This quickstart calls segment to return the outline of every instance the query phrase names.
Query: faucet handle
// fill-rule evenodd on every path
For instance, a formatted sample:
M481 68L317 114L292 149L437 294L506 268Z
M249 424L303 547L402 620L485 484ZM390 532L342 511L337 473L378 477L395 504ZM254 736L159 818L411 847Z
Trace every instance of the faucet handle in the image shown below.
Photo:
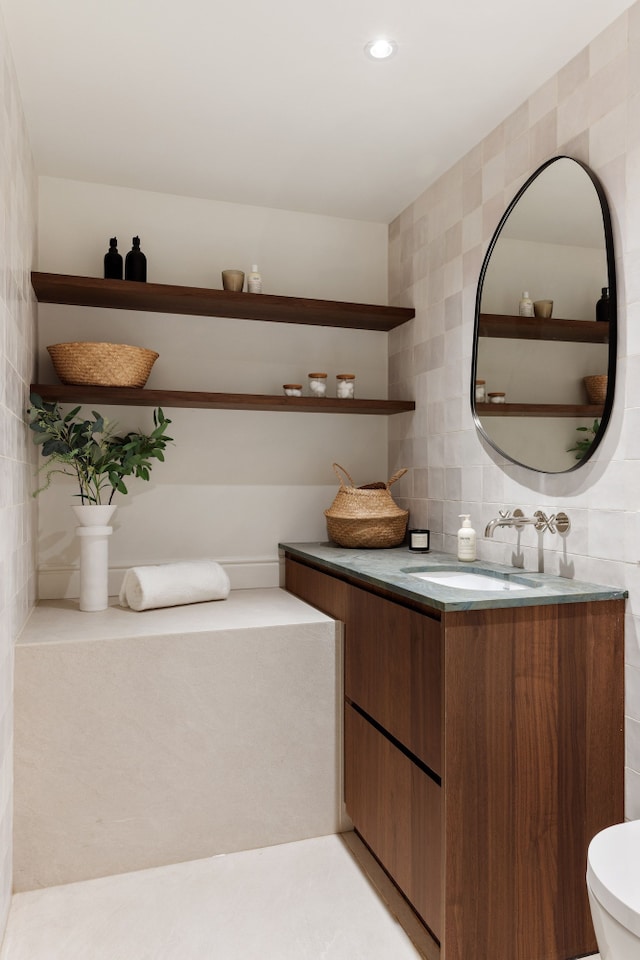
M499 517L504 520L509 519L509 518L511 514L510 510L506 509L504 510L501 509L497 512L499 513Z
M538 510L533 514L536 519L535 527L538 532L543 532L547 530L552 533L566 533L570 530L571 524L567 514L563 512L552 514L549 518L542 510Z
M547 530L554 533L553 525L554 517L549 518L542 510L537 510L534 512L535 524L535 529L539 532L544 532Z
M551 518L554 523L556 532L563 534L566 533L571 529L571 523L569 518L566 513L560 512Z
M514 521L513 526L520 532L525 523L529 522L526 518L524 513L521 508L515 508L512 515L512 520Z

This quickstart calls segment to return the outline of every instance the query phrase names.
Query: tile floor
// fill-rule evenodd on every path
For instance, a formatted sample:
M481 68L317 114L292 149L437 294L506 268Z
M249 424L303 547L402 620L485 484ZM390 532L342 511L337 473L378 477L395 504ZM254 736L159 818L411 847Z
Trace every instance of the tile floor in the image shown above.
M391 960L435 960L440 955L407 905L354 833L318 838L18 894L14 896L0 960ZM584 960L601 960L597 955Z
M391 960L417 960L434 957L433 946L390 884L380 890L391 907L391 911L368 877L378 868L353 834L313 839L18 894L13 899L7 931L0 960ZM414 944L395 917L404 910Z

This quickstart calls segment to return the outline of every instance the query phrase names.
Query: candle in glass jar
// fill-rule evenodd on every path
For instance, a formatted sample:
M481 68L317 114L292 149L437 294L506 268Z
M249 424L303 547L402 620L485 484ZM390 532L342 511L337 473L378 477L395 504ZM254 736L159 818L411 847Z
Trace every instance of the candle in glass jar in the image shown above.
M409 550L416 552L429 552L430 548L430 529L411 529L409 532Z

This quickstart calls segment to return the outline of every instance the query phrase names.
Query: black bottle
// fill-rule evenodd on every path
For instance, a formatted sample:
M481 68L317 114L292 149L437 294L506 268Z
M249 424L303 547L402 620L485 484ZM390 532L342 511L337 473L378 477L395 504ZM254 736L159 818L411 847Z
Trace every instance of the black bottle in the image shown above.
M610 310L611 302L609 296L609 289L605 287L606 288L602 288L602 295L596 305L596 321L610 321Z
M113 236L110 240L109 250L104 257L104 278L109 279L123 279L123 257L118 253L117 246L117 238Z
M127 253L125 260L125 279L135 281L146 282L147 274L147 267L146 258L140 249L140 238L136 236L133 239L133 245L132 250Z

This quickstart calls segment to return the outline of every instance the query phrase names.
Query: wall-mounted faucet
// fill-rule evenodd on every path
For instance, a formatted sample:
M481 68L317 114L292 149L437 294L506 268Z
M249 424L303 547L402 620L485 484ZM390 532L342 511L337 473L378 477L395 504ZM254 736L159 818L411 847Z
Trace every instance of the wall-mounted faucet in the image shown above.
M516 508L513 512L506 510L500 510L498 518L491 519L485 529L485 537L492 538L494 531L497 527L513 527L519 529L526 525L533 525L538 532L567 533L571 525L568 516L562 512L548 516L541 510L536 510L532 518L526 517L520 508Z

